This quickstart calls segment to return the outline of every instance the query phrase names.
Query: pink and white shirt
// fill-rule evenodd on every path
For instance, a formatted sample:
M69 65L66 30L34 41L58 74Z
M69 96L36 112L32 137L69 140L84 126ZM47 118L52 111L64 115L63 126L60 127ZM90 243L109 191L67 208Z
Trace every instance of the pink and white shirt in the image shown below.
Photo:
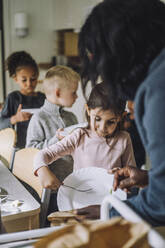
M37 170L43 166L47 166L58 159L66 155L72 155L74 162L74 167L73 165L74 170L87 167L99 167L107 169L111 169L117 167L123 167L127 165L136 166L132 144L130 136L126 131L119 131L115 136L108 139L99 136L88 129L79 128L74 130L71 134L67 136L60 141L38 152L35 158L34 163L34 172L37 176Z

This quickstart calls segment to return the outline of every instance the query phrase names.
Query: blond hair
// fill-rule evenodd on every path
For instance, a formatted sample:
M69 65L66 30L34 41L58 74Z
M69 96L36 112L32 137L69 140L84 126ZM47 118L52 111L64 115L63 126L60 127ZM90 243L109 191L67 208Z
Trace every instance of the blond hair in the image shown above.
M51 67L47 72L45 76L45 78L43 84L44 90L46 94L49 94L55 87L64 88L68 87L73 83L78 83L79 80L80 82L80 78L79 74L69 67L60 65L56 65L58 66ZM63 79L62 81L60 80L59 79L59 78Z

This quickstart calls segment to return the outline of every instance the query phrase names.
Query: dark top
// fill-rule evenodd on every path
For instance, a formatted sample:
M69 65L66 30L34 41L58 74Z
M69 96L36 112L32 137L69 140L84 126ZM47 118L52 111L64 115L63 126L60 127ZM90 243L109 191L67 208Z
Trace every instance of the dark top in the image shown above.
M14 127L10 122L10 120L11 116L15 115L17 111L19 104L22 104L22 108L24 109L33 108L39 108L44 104L45 96L43 93L39 92L38 91L36 96L26 96L20 93L20 91L14 91L8 95L4 104L4 106L1 112L0 121L0 130L9 127ZM17 147L21 148L25 147L26 141L26 137L27 129L29 122L30 121L26 121L22 122L18 122L16 126L17 134Z
M151 65L147 76L143 83L140 86L137 92L135 99L135 119L139 133L146 151L150 159L151 164L151 168L148 174L149 176L149 182L148 186L141 190L138 195L126 201L127 204L132 208L145 220L154 226L158 226L165 225L165 48L159 56L155 59ZM113 209L110 213L112 217L112 215L117 214Z
M140 137L139 133L137 129L136 124L134 120L130 120L130 126L127 130L128 133L130 134L132 142L134 153L136 164L138 168L142 168L140 167L145 164L145 159L146 155L145 150Z

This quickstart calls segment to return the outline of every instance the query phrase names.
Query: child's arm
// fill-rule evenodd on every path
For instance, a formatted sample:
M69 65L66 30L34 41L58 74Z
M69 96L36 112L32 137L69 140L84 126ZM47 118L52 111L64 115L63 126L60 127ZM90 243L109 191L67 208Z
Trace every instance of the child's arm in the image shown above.
M12 126L12 124L10 122L10 118L4 118L0 113L0 130L7 128L13 127Z
M37 173L39 177L40 182L43 188L48 188L54 190L58 189L62 183L58 180L54 173L53 174L49 168L44 166L39 169L38 169Z
M36 176L37 174L38 169L42 167L42 166L46 166L50 164L60 158L66 155L71 155L76 148L82 134L83 136L84 132L82 129L77 129L69 135L64 138L60 141L53 145L42 150L38 152L34 160L34 172Z
M34 114L31 119L28 126L26 140L26 147L34 147L40 149L42 149L52 145L58 142L59 140L55 135L49 138L45 136L47 136L47 132L51 132L49 130L45 130L50 128L46 125L46 119L44 123L45 126L43 126L43 122L39 119L37 114Z
M124 140L125 146L122 157L122 166L124 167L128 165L131 166L135 166L136 168L136 164L134 154L132 143L129 133L125 132L126 136L126 139Z
M9 94L6 99L3 107L0 114L0 130L5 129L3 128L13 127L10 121L11 116L15 113L14 111L14 107L12 105L11 98Z
M22 107L21 103L20 105L16 105L18 104L16 101L14 106L14 100L11 96L11 94L10 93L6 100L2 110L1 112L0 119L0 129L9 128L7 127L12 127L18 122L20 122L28 120L31 118L31 114L29 113L27 113L21 112Z

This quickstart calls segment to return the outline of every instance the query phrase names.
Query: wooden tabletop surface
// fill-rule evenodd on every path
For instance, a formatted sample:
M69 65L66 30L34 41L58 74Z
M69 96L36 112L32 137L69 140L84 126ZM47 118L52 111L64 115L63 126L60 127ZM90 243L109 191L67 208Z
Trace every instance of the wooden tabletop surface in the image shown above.
M7 221L17 219L24 217L28 217L30 215L35 215L40 212L40 205L28 191L9 170L9 169L0 162L0 188L1 188L5 189L8 193L10 201L9 199L6 203L5 201L1 203L1 210L2 220ZM12 208L12 200L19 200L23 202L20 206ZM7 205L6 207L5 209L5 205Z

